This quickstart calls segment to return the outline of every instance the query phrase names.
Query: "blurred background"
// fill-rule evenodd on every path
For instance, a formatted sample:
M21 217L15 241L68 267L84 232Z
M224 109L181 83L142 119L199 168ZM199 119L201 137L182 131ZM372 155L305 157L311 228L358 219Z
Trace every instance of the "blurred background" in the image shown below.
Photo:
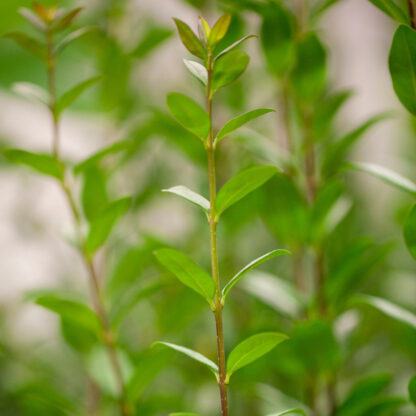
M214 323L202 300L154 263L152 249L165 245L180 248L209 270L208 233L205 220L197 209L159 190L181 184L208 195L204 149L169 116L164 99L169 91L182 92L203 103L203 90L185 69L182 58L189 57L174 29L172 17L179 17L195 29L199 14L212 24L224 10L234 12L231 37L261 33L262 17L250 4L267 2L196 0L94 0L60 2L60 7L85 7L76 24L98 28L67 47L58 63L58 92L98 73L104 79L81 97L62 119L62 154L71 163L78 163L100 149L123 139L132 143L126 152L112 156L97 168L105 177L108 191L113 197L132 194L135 206L117 227L97 261L109 303L118 304L128 291L156 283L162 286L133 305L120 322L120 341L125 357L126 377L139 373L133 396L138 415L166 415L174 411L195 411L205 416L218 415L217 385L209 372L183 356L148 348L154 341L163 340L187 346L215 359ZM292 406L325 407L324 382L335 379L339 408L351 397L352 388L367 377L374 377L381 384L374 394L375 404L389 398L394 405L368 410L347 405L336 415L412 415L415 411L392 400L407 396L407 382L415 371L416 333L373 310L347 308L347 296L354 293L367 293L386 298L414 311L416 288L414 265L402 241L401 226L412 200L375 179L356 173L336 172L347 203L344 215L326 239L328 274L349 283L343 288L327 289L334 297L329 319L296 320L298 306L288 294L292 289L293 272L290 259L272 260L235 292L225 312L226 344L230 348L257 330L277 330L292 334L294 338L236 376L231 389L232 415L268 415ZM29 292L40 289L63 290L87 300L89 287L82 264L70 243L73 234L71 214L57 185L50 180L0 159L0 415L45 415L88 414L89 389L98 390L100 414L117 415L111 375L100 351L80 353L67 344L58 317L27 300ZM416 179L414 168L416 157L414 124L394 95L387 63L395 23L366 0L338 0L311 24L327 51L326 92L352 91L333 121L327 135L339 139L377 114L389 111L389 116L366 131L342 159L378 163ZM280 85L268 68L260 38L254 38L241 47L252 57L248 70L240 80L217 97L215 120L220 127L230 117L258 107L277 109L224 143L218 158L219 184L251 164L277 164L285 156ZM290 217L301 191L281 178L252 194L227 212L219 231L220 260L223 282L254 258L277 247L294 248ZM20 96L12 89L15 82L31 82L46 87L46 76L42 63L5 38L0 43L0 146L50 152L52 136L49 113L40 105ZM31 0L0 1L0 33L13 29L31 30L17 9L31 6ZM310 248L305 247L306 298L311 290ZM278 278L275 298L270 296L270 276ZM275 221L269 216L274 204L280 219ZM292 1L282 1L289 11L294 11ZM319 98L313 105L317 110L325 102Z

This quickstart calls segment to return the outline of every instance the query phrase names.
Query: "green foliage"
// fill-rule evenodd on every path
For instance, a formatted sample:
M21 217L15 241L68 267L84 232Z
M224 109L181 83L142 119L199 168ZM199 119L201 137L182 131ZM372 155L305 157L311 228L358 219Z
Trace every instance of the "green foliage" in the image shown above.
M381 10L389 16L395 20L400 23L408 24L409 20L407 13L403 10L402 6L398 4L395 0L368 0Z
M24 49L28 51L33 55L45 61L47 54L46 49L44 45L40 41L33 37L24 33L24 32L13 31L7 33L3 35L3 37L11 39Z
M165 192L175 194L202 208L207 215L210 209L210 204L207 199L184 186L180 185L181 186L176 186L162 191Z
M409 396L413 404L416 405L416 376L413 376L410 381L408 387Z
M406 219L404 226L404 237L406 245L412 257L416 260L416 206L413 206L409 214Z
M296 414L305 416L306 414L304 410L299 408L294 408L296 409L291 409L281 412L277 413L271 416L281 416L293 414Z
M206 56L206 52L201 42L189 26L184 22L178 19L174 19L176 26L183 44L188 50L191 54L204 60Z

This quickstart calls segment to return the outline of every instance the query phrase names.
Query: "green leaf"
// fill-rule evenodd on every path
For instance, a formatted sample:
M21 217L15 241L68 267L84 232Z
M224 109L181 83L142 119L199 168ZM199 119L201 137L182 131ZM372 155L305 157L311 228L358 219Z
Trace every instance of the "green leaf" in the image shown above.
M216 376L219 370L217 365L212 361L203 355L195 351L182 346L170 343L164 342L154 342L153 347L158 345L167 347L186 355L191 358L203 364L209 368Z
M199 416L198 414L194 413L170 413L169 416Z
M239 116L234 118L226 123L221 129L216 136L215 143L217 143L223 138L229 134L252 120L257 118L265 114L276 111L272 109L257 109L245 113Z
M147 31L134 50L131 54L136 58L143 58L148 55L153 51L159 46L172 36L172 31L163 27L152 26L147 29Z
M416 32L409 27L402 25L396 30L391 47L389 58L389 67L394 89L396 94L401 102L407 110L416 116Z
M8 32L1 36L3 37L11 39L17 43L17 44L31 53L36 56L43 60L47 58L47 51L45 45L38 40L22 32L12 31L13 32Z
M181 186L176 186L171 188L162 190L162 192L172 193L178 195L196 205L202 208L204 212L208 214L210 207L210 203L207 199L184 186L180 185Z
M416 260L416 205L414 205L406 219L403 230L405 242L408 250L412 257Z
M292 67L295 61L296 54L295 31L291 17L285 9L280 4L273 2L265 9L261 31L261 40L263 49L269 69L274 74L279 77L285 76Z
M215 64L212 77L212 94L216 91L230 84L239 78L243 73L247 67L250 59L249 59L248 55L241 51L237 50L233 50L228 53L218 58Z
M214 25L211 30L209 36L208 43L212 50L217 44L224 38L229 28L231 21L232 15L229 13L225 13L227 14L222 15Z
M82 203L83 211L87 219L91 222L108 203L108 196L106 186L106 180L104 172L97 167L91 167L84 171L84 180L81 199Z
M172 114L185 128L198 137L204 142L208 136L210 131L210 120L208 115L203 108L190 98L182 94L176 93L170 93L167 97L167 105Z
M210 275L201 268L192 260L188 256L183 253L173 249L160 249L155 252L155 255L158 261L179 279L182 283L201 295L206 299L213 309L213 299L215 292L215 285Z
M232 374L243 367L244 367L261 357L270 351L282 342L289 338L285 335L280 333L267 332L254 335L248 338L236 346L231 352L227 360L227 382L228 382Z
M277 168L272 166L258 166L243 171L239 173L225 184L220 190L217 196L215 207L216 207L216 216L219 217L226 209L268 181L271 177L277 173Z
M132 197L127 197L111 202L92 220L86 242L86 250L89 255L93 254L94 252L104 244L118 220L128 211L132 201Z
M315 101L321 93L325 85L326 77L326 52L319 39L315 33L310 33L301 39L297 46L297 61L292 73L292 80L295 91L304 101Z
M188 25L184 22L178 19L173 19L177 27L182 42L189 52L195 56L199 57L201 59L205 59L206 55L206 52L201 42L194 33Z
M49 107L50 101L50 95L48 91L37 85L31 83L25 82L19 82L13 84L12 89L17 93L29 99L37 101Z
M199 63L195 61L184 59L184 63L186 67L190 72L193 75L206 86L208 77L207 71L205 67Z
M258 266L264 262L269 260L275 257L283 255L290 255L289 251L281 249L277 249L270 252L254 260L248 264L235 275L225 286L222 291L222 303L224 304L226 296L231 289L244 275Z
M391 302L384 299L368 295L359 295L352 300L353 304L365 304L370 306L376 309L391 318L398 321L403 323L415 329L416 329L416 315L409 311Z
M52 29L56 32L58 32L66 29L73 21L83 9L84 8L80 7L71 10L67 13L52 26Z
M63 178L64 171L64 167L62 163L58 161L51 156L46 154L35 153L17 149L7 149L3 151L3 153L7 160L13 163L26 165L39 172L46 175L54 177L60 180Z
M23 16L26 20L39 30L44 31L47 29L47 26L43 20L38 17L40 16L38 16L30 10L26 8L23 7L18 10L19 14Z
M70 33L61 40L57 45L55 49L55 54L57 54L61 53L64 49L66 47L75 40L94 30L97 30L97 28L89 27L84 27L86 28L81 28L74 31Z
M241 44L247 40L251 38L253 38L258 37L255 35L247 35L233 43L218 54L214 59L215 62L217 60L228 53Z
M415 406L416 404L416 375L411 378L411 379L408 386L408 390L410 399Z
M400 190L402 190L412 195L412 196L416 196L416 183L391 170L381 166L373 164L365 163L348 163L343 165L348 169L356 170L365 172L370 174L376 177Z
M297 414L299 415L306 416L306 413L303 409L299 408L294 408L296 409L291 409L271 415L272 416L281 416L293 414Z
M97 76L86 80L78 84L68 91L58 100L57 105L57 110L58 114L71 105L82 93L102 79L102 76Z
M368 0L372 3L378 8L386 14L395 20L400 23L409 24L409 19L406 12L399 6L398 6L394 0Z

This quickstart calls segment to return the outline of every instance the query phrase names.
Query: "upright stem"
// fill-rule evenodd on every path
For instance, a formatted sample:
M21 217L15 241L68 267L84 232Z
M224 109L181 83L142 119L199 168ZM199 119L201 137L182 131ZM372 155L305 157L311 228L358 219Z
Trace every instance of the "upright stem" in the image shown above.
M207 152L209 180L210 204L209 224L210 236L211 262L212 277L214 281L216 289L215 296L215 307L214 314L216 325L219 374L218 382L221 402L222 416L228 416L228 399L226 373L226 364L224 344L223 319L222 313L223 307L221 300L221 288L218 263L217 242L217 220L215 211L216 191L215 156L215 149L212 124L212 99L211 90L212 68L212 56L208 56L208 77L206 99L207 112L210 118L211 126L206 148Z
M414 0L408 0L408 4L409 12L411 27L416 30L416 12L415 7Z
M118 388L120 412L124 416L132 416L133 412L126 401L125 387L120 363L118 358L115 338L112 332L110 324L101 293L98 276L95 268L93 260L87 253L85 249L85 239L82 232L81 216L78 209L72 192L66 181L65 175L60 183L73 216L74 220L80 255L88 273L91 285L94 308L100 321L103 334L103 340L108 353ZM47 39L47 67L50 98L50 109L53 127L53 155L56 160L60 161L59 143L60 139L59 130L59 117L57 109L56 78L56 63L54 50L53 35L49 30L46 35Z

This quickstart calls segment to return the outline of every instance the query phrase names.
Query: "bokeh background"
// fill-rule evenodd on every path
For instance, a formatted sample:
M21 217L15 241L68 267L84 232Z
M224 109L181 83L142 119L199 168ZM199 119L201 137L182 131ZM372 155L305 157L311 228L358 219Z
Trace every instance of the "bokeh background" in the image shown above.
M158 366L146 368L148 348L157 339L186 345L215 358L214 325L204 302L156 266L150 252L161 244L181 248L208 268L208 231L200 211L159 190L181 183L204 193L207 189L204 152L168 115L165 100L166 93L179 90L201 101L204 92L184 67L182 59L188 56L175 33L172 17L178 17L194 27L201 13L211 22L230 6L235 13L235 30L243 34L260 32L261 17L236 2L161 0L94 0L59 2L66 7L86 7L76 24L98 26L99 32L86 35L65 51L58 65L58 90L62 91L91 75L104 74L104 80L80 98L62 118L62 151L66 159L77 163L104 146L122 139L131 139L135 144L124 156L111 158L106 168L109 192L115 196L133 194L135 206L112 235L109 245L100 255L98 267L115 292L162 280L164 287L132 308L121 324L120 337L131 373L140 364L148 379L137 384L138 415L165 415L172 411L189 410L208 416L218 414L217 385L207 370L175 354L159 353ZM117 412L111 396L112 381L102 357L82 358L65 344L57 317L26 300L27 293L36 289L58 289L85 295L89 288L82 264L69 242L73 233L71 216L59 188L50 180L0 159L0 415L79 414L88 393L87 372L103 392L101 414L110 415ZM308 400L304 393L315 373L328 374L327 362L335 361L340 402L346 398L352 385L365 376L383 373L389 380L380 396L406 396L406 386L415 369L415 334L374 311L345 309L337 315L333 333L316 321L309 328L316 336L303 342L302 334L292 353L283 346L235 377L231 399L234 415L267 415ZM393 110L390 117L371 128L349 154L347 159L378 163L414 178L415 144L413 124L393 93L387 62L389 49L395 24L366 0L340 0L321 17L316 28L328 52L328 90L352 90L353 94L338 114L332 131L339 137L378 113ZM414 265L405 249L400 229L411 199L368 176L344 172L340 177L352 207L333 238L338 257L343 248L339 240L365 239L388 249L356 272L356 291L382 296L413 311L416 289ZM0 145L48 152L51 144L50 118L45 108L14 93L13 84L24 80L46 86L46 76L41 63L8 40L0 40ZM247 73L230 90L219 95L216 116L218 124L239 113L258 107L276 108L277 112L251 125L241 136L261 137L270 147L269 157L278 159L283 133L277 84L267 69L259 38L243 46L252 59ZM221 271L227 277L254 258L277 247L288 246L261 219L270 188L255 193L225 215L219 236ZM293 331L290 302L287 308L251 296L248 288L237 290L225 314L226 344L231 346L258 330ZM226 142L218 159L220 183L252 163L272 163L237 138ZM20 6L30 7L31 1L0 1L0 32L29 26L17 12ZM288 282L292 282L290 260L277 260L261 268ZM292 356L294 350L302 357L318 353L325 364L313 358L311 368ZM374 414L413 415L415 410L407 407ZM157 33L160 41L150 46L141 41L148 35ZM285 199L284 191L276 197Z

